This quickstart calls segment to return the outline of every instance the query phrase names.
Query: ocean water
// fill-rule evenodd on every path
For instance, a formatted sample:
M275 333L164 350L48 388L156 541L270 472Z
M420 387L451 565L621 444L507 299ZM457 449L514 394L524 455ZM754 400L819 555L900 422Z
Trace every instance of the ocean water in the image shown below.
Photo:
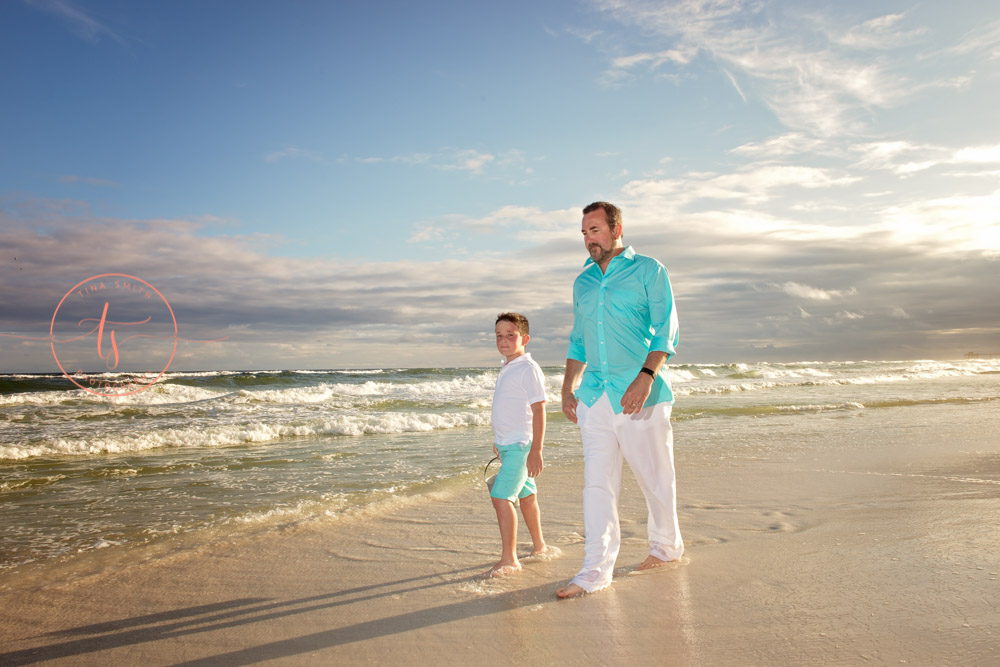
M479 484L491 455L490 405L498 368L323 371L170 372L145 391L121 397L103 397L79 390L61 375L0 375L0 577L106 554L126 559L150 549L172 550L192 539L210 540L237 534L382 512L405 503L419 503L457 486ZM780 456L809 447L844 446L835 437L843 418L890 410L900 422L919 428L942 403L968 406L971 415L1000 408L1000 359L972 359L956 361L747 363L670 365L677 400L674 412L677 465L718 465L734 459ZM562 367L545 367L549 398L546 466L579 466L582 459L577 429L558 410ZM108 375L109 380L121 382L124 375Z

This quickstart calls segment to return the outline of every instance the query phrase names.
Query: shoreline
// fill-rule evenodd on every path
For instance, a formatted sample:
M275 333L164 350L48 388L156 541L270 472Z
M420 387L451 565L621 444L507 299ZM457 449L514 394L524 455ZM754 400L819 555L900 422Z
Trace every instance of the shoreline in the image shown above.
M553 592L575 574L583 554L579 494L583 478L577 465L545 468L538 491L546 540L563 552L559 559L524 561L521 574L490 580L481 578L499 552L499 538L484 488L468 487L349 524L316 522L286 530L225 539L201 548L58 585L0 594L0 664L249 664L271 659L276 664L425 663L443 656L462 664L856 664L865 661L918 664L988 664L1000 655L1000 609L985 591L995 590L1000 574L1000 558L990 526L1000 510L1000 454L994 437L1000 418L974 406L943 406L933 428L910 429L890 411L837 419L816 416L812 438L830 439L827 449L795 449L714 460L680 446L676 449L680 514L687 550L680 564L640 574L633 571L645 555L645 510L631 473L624 474L621 510L623 538L614 584L607 591L559 602ZM521 525L518 554L531 545ZM678 443L684 443L684 425L675 425ZM769 438L766 424L753 438Z

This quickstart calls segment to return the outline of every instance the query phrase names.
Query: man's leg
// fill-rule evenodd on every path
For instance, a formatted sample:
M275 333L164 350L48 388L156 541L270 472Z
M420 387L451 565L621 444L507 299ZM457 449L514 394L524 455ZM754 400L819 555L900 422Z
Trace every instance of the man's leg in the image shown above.
M623 455L633 472L646 499L648 511L647 528L651 558L646 559L640 569L646 569L680 558L684 551L676 509L676 490L672 430L670 422L671 405L664 403L645 408L637 415L618 415L616 423L618 436L622 444Z
M617 505L621 479L622 454L614 430L614 413L605 393L592 407L580 405L578 411L584 457L584 479L583 503L585 538L585 557L581 569L565 590L571 594L559 597L570 597L577 594L577 588L587 592L594 592L610 585L614 566L620 547L620 530Z

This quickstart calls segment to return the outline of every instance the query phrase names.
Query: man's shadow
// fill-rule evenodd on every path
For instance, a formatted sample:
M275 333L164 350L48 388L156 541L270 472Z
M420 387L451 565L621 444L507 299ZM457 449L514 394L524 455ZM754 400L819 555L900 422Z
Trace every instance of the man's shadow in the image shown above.
M262 598L244 598L78 627L51 633L49 637L77 637L67 641L0 654L0 665L21 665L236 627L423 590L481 580L481 575L468 575L470 571L481 571L481 566L453 571L358 587L336 592L285 601ZM182 664L248 664L264 660L281 658L364 640L392 635L472 617L482 616L528 606L556 602L553 583L507 592L352 624L291 639L267 643ZM437 580L429 583L418 583L430 579Z

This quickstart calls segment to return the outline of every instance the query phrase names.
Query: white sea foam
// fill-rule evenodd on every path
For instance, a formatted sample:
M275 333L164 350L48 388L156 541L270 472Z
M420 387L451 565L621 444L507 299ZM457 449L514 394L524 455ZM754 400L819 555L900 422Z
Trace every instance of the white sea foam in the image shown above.
M269 422L254 422L203 427L169 428L143 431L105 432L100 435L88 433L72 437L60 437L43 442L29 443L8 443L0 446L0 459L18 460L46 456L71 456L134 453L163 448L215 448L255 443L264 443L290 437L337 436L359 436L373 434L396 434L489 425L489 415L483 412L451 412L447 413L392 413L376 414L354 413L297 424Z
M847 402L838 404L819 404L778 406L776 409L780 412L819 412L830 411L853 410L861 410L865 408L864 404L857 402Z
M61 391L51 391L29 392L0 396L0 406L31 405L40 405L44 406L74 404L111 404L120 406L135 405L142 406L151 405L183 404L222 397L227 392L214 389L193 387L184 385L157 383L144 390L128 395L110 397L97 395L81 389Z
M129 396L106 398L78 390L58 376L0 377L0 456L10 472L0 480L0 502L10 528L4 539L8 562L20 563L101 548L102 557L141 543L222 529L227 531L264 530L305 521L343 521L418 501L413 496L466 483L482 484L482 465L488 460L490 408L498 367L417 371L216 371L168 374L153 387ZM1000 359L952 361L751 363L670 365L681 419L689 420L684 439L724 459L747 442L747 418L772 419L779 430L794 429L796 422L815 428L832 417L893 411L917 424L930 417L921 407L947 401L972 412L978 400L1000 404L1000 363ZM563 368L545 366L553 466L579 458L578 429L557 416Z

